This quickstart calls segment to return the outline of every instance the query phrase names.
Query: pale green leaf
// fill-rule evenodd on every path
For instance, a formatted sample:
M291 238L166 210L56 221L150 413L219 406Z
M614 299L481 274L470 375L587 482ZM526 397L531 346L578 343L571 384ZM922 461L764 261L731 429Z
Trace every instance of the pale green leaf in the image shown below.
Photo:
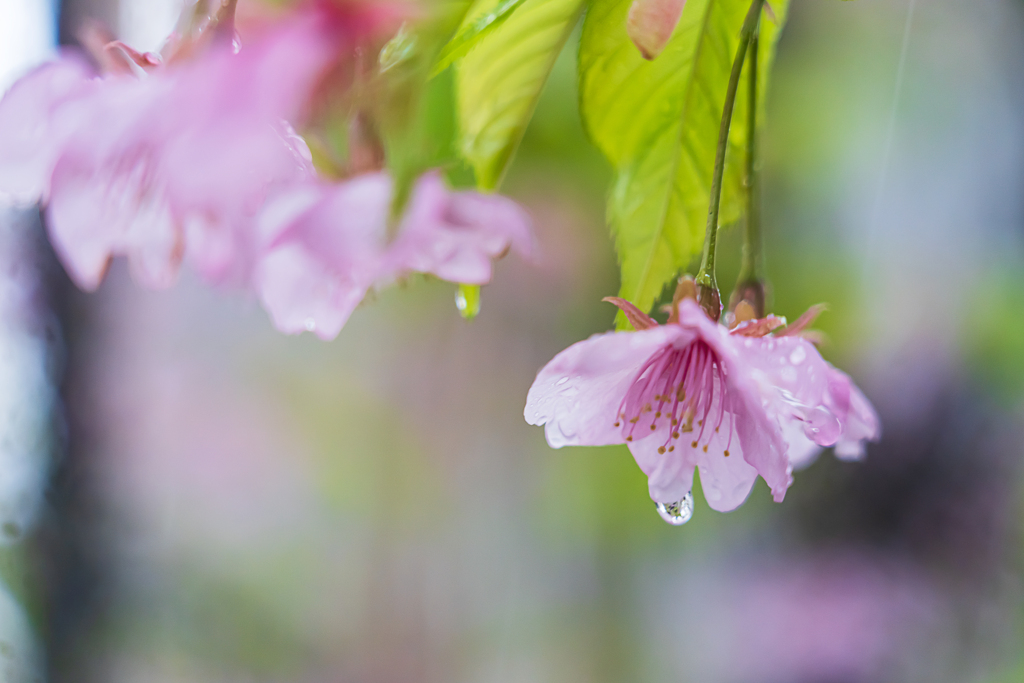
M580 50L580 109L589 134L615 167L616 177L609 200L608 217L615 237L622 273L620 295L646 311L703 246L715 152L727 84L738 43L740 29L751 0L688 0L670 43L656 60L646 62L627 36L624 23L632 0L594 0L584 24ZM721 215L722 224L738 219L743 193L742 176L746 127L746 85L741 83L731 132ZM778 32L785 20L789 0L772 0L778 24L762 19L759 58L759 111L763 112L763 101Z
M474 17L472 21L464 22L456 34L445 46L438 58L431 75L435 76L463 56L485 36L499 26L522 4L525 0L502 0L492 9Z
M460 128L459 150L475 171L479 188L491 190L497 187L530 119L544 84L558 55L580 16L585 0L526 0L504 22L479 40L456 64L457 105ZM498 3L493 0L481 0L470 12L471 19L492 11Z

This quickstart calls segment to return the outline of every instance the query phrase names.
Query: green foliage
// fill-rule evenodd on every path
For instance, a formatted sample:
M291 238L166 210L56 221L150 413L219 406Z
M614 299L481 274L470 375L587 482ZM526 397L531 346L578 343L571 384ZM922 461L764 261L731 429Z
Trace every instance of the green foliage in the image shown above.
M502 0L499 4L489 11L475 17L473 21L463 24L450 42L444 47L433 69L433 75L438 74L467 53L480 39L499 26L522 4L525 0Z
M663 53L653 61L644 60L623 29L632 0L595 0L584 23L580 49L580 111L589 134L617 171L609 201L608 216L616 241L622 273L620 295L648 311L668 283L700 252L707 216L715 149L729 74L739 40L739 31L750 5L749 0L688 0L673 36ZM732 124L720 222L725 223L738 220L743 197L742 168L746 135L746 87L741 83ZM762 18L759 61L759 108L763 111L765 91L777 37L786 15L788 0L775 0L772 5L778 24Z
M456 91L459 126L459 150L475 171L479 188L493 190L498 186L529 121L546 80L560 51L582 12L585 0L526 0L513 11L506 12L501 23L480 37L456 64ZM484 17L497 13L501 4L495 0L479 0L470 11L467 22L475 26Z
M399 33L380 51L377 81L373 86L379 90L374 116L385 151L388 166L397 182L395 210L400 211L417 176L429 168L451 166L458 160L454 145L456 129L453 84L450 74L443 74L437 78L430 78L431 71L443 47L464 17L470 3L464 0L441 5L434 16L411 26L403 26Z

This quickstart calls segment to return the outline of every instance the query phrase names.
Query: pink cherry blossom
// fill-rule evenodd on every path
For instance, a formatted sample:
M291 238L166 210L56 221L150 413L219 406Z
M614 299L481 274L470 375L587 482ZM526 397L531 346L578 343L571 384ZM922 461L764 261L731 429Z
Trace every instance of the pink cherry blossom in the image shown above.
M427 173L417 181L407 207L390 241L388 228L393 182L386 173L372 173L331 184L299 187L276 198L264 212L263 229L267 246L256 273L256 287L277 328L286 333L314 331L323 339L335 338L352 312L371 289L385 286L412 273L426 273L448 281L470 284L485 284L491 280L493 260L512 248L528 258L533 249L528 217L508 198L465 191L449 191L438 173Z
M291 127L305 121L327 73L354 52L358 37L391 15L368 9L369 19L351 7L314 2L257 31L238 50L231 40L231 21L223 32L214 24L192 42L177 36L167 64L154 55L139 55L121 43L109 43L100 51L101 63L124 66L104 75L97 74L71 53L27 76L0 103L0 192L24 201L43 200L47 205L47 223L54 246L73 279L86 290L99 285L111 256L126 255L138 280L146 286L170 286L185 259L208 281L247 284L257 256L256 216L270 193L313 179L310 150Z
M541 370L528 394L525 417L530 424L544 425L548 443L553 447L626 443L648 480L652 500L670 505L684 499L692 487L694 469L698 469L707 501L714 510L729 511L743 503L759 474L780 503L792 479L789 453L814 449L842 442L845 449L877 435L877 421L867 401L848 381L844 384L808 341L797 336L754 337L731 333L726 327L710 320L693 299L681 299L667 325L660 325L626 301L612 300L623 309L638 331L600 334L565 349Z

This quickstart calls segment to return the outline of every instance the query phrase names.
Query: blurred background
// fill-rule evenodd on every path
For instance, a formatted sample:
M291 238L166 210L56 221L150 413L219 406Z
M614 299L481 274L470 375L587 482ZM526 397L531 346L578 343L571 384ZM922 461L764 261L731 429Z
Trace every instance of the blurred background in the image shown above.
M559 60L504 189L530 209L545 256L540 265L503 260L475 321L459 318L451 285L423 279L388 291L360 308L335 342L277 334L255 300L202 286L187 274L168 292L140 290L118 262L96 295L73 289L48 250L35 209L0 214L0 681L102 682L605 683L672 681L711 683L1024 682L1024 509L1024 3L1019 0L860 0L854 3L793 0L772 84L765 144L765 234L775 313L795 318L810 304L827 301L825 356L851 373L881 413L884 434L863 463L840 463L827 452L797 478L784 503L773 504L762 482L741 509L724 515L709 510L698 492L694 520L679 529L661 522L647 494L646 481L625 448L551 450L521 414L535 372L563 347L611 326L618 273L603 217L609 169L585 138L577 116L572 42ZM181 0L0 0L0 89L73 38L81 20L98 17L139 49L156 49L174 22ZM719 282L732 283L738 266L738 233L723 240Z

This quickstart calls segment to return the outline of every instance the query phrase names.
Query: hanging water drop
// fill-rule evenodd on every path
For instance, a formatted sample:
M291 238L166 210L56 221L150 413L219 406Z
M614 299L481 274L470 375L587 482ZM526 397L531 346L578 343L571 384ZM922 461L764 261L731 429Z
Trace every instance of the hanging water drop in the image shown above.
M310 317L305 319L304 324L305 329L310 332L314 332L316 329L316 323L314 318Z
M480 287L477 285L471 285L459 284L455 298L456 307L464 319L471 320L479 314L481 305L480 296Z
M692 492L688 492L681 501L673 503L657 503L656 506L659 514L664 521L674 526L680 526L686 523L691 519L694 509L694 501Z

